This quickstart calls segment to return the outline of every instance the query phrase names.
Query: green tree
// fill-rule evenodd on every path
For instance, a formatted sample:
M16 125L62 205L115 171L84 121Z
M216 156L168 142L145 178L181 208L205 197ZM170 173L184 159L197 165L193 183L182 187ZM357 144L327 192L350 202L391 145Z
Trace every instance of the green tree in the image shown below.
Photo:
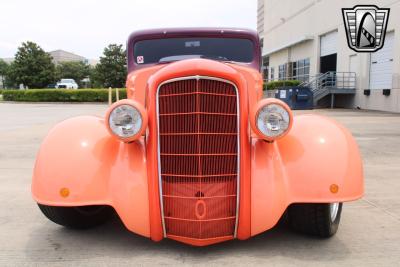
M96 68L97 64L95 67L90 67L89 73L90 87L93 88L102 88L106 87L102 84L98 78L98 76Z
M90 71L90 66L87 64L83 62L72 61L70 62L62 62L58 65L56 67L56 74L57 80L64 78L69 78L73 79L78 83L79 87L84 87L82 81L85 78L89 77Z
M8 74L9 68L9 66L4 60L0 59L0 80L3 87L5 87L6 82L6 78Z
M118 88L125 87L125 81L127 72L126 67L126 63L127 61L125 52L122 47L122 45L112 44L105 48L103 52L104 56L100 57L100 62L96 66L94 72L91 76L93 85L100 85L103 87L109 87Z
M14 62L10 65L10 69L9 74L11 80L18 84L22 84L21 83L30 88L44 88L49 84L55 82L55 66L52 62L52 57L36 44L28 41L23 43L16 53Z

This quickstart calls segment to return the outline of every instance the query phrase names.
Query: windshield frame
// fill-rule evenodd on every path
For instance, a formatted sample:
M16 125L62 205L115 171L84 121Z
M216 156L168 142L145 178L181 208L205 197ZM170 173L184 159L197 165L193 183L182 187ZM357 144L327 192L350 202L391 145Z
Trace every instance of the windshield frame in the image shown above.
M128 73L129 73L135 70L155 65L160 63L137 64L134 59L134 51L133 51L135 43L139 41L153 39L178 38L198 38L202 37L217 38L232 38L247 39L253 42L253 61L248 63L231 62L235 64L251 67L259 71L261 70L261 52L260 43L258 35L255 31L246 29L216 28L178 28L172 29L156 29L133 32L130 36L127 43L127 59Z
M177 61L189 58L201 58L234 63L251 63L254 59L254 44L251 40L243 38L231 38L209 37L186 37L182 38L166 38L137 41L134 45L134 49L130 52L134 54L134 60L136 64L153 64ZM139 58L145 61L143 62L138 62ZM196 43L196 46L191 46L192 43Z

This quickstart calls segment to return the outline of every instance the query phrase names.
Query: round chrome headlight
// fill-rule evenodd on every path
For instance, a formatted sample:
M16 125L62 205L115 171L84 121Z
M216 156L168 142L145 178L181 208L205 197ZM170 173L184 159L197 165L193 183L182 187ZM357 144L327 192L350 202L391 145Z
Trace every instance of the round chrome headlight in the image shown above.
M253 126L254 130L263 138L267 140L273 140L283 136L288 132L291 126L292 120L292 114L289 107L283 102L279 100L275 99L264 99L257 105Z
M121 105L112 110L109 119L109 124L111 129L113 133L121 137L126 138L136 135L142 127L142 120L141 115L137 109L131 106L127 105Z
M132 141L138 138L143 132L147 125L147 115L143 107L138 102L131 100L122 100L115 103L110 107L106 117L108 123L108 127L111 133L124 141Z

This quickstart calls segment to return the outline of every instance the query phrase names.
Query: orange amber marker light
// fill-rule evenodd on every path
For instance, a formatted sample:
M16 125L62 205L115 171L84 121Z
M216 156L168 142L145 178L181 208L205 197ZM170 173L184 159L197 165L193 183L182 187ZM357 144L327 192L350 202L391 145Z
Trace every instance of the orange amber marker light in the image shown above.
M332 184L330 187L330 189L331 193L335 193L334 194L338 192L339 190L339 186L335 184Z
M68 188L61 188L59 193L60 193L61 196L65 198L69 196L70 192Z

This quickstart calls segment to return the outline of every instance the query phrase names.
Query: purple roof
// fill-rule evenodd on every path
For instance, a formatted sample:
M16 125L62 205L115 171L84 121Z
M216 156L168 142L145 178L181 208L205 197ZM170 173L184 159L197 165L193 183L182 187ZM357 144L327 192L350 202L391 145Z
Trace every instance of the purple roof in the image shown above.
M149 66L149 64L137 65L133 58L133 51L134 43L141 40L168 38L191 37L216 37L239 38L250 39L254 44L254 58L252 62L248 64L244 64L259 70L260 70L261 64L261 51L258 33L250 29L232 28L163 28L158 29L153 29L136 31L130 34L127 44L128 72L129 73L133 70Z

